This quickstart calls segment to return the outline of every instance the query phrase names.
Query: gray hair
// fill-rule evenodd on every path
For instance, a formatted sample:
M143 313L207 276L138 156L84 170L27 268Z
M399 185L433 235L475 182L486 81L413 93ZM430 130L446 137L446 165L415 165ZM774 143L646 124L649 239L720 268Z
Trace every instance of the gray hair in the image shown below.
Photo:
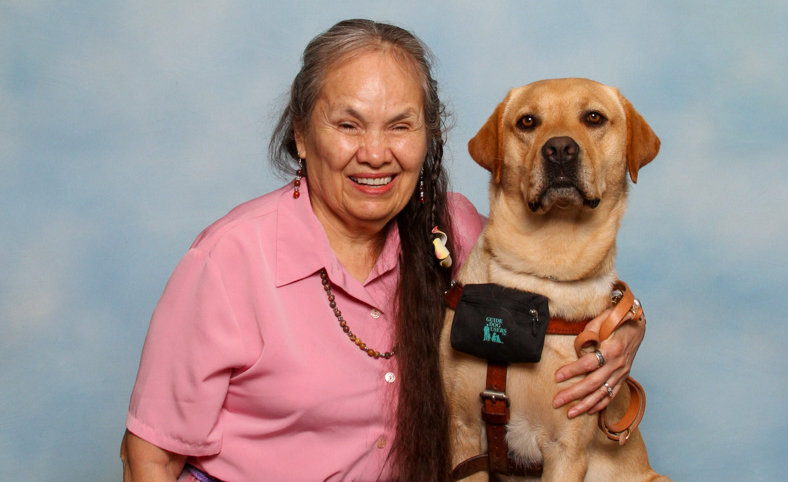
M310 41L302 56L302 66L292 83L288 104L284 109L274 130L269 146L269 158L275 169L285 176L292 174L297 167L295 162L299 159L295 139L295 129L306 130L325 77L329 70L341 62L371 51L385 52L394 56L419 76L423 94L425 122L428 140L427 164L424 171L429 172L437 167L430 160L436 159L439 166L443 148L447 114L445 107L439 100L437 83L431 73L433 56L427 46L409 31L396 26L365 19L354 19L340 22Z

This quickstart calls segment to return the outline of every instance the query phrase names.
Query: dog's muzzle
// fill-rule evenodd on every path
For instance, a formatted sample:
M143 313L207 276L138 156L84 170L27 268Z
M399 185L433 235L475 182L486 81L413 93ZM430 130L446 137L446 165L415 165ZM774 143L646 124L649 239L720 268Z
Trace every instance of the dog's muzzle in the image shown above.
M547 210L556 204L562 207L567 207L573 204L581 204L595 209L601 200L594 198L590 198L581 187L579 176L580 157L581 149L572 137L564 136L549 138L541 148L541 154L544 165L544 174L545 178L544 187L535 200L528 202L529 208L532 212L536 212L543 208Z

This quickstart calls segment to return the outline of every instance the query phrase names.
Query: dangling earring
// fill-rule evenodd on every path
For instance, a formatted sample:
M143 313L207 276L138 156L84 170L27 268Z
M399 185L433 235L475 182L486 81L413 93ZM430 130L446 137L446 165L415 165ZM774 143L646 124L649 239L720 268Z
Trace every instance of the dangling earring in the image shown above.
M300 196L299 189L301 184L301 180L303 175L303 159L299 158L299 167L296 172L296 176L294 182L294 188L293 197L297 200Z
M424 184L424 180L423 167L421 169L419 180L419 197L421 205L425 204Z

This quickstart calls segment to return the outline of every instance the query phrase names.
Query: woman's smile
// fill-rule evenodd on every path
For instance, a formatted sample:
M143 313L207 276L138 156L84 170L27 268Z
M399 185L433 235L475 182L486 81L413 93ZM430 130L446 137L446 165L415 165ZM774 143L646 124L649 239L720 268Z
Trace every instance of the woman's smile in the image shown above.
M356 183L365 186L369 186L378 187L385 186L389 184L394 180L394 176L379 177L364 177L350 176L351 180Z

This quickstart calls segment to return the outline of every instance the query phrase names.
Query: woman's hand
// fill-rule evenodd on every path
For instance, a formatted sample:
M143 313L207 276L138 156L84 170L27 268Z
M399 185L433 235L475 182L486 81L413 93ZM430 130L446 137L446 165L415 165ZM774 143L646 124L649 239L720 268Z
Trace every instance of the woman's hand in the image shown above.
M127 430L122 440L120 455L123 465L123 482L141 481L148 482L175 482L185 466L187 456L173 453L160 448L138 437Z
M645 335L645 318L623 322L598 348L606 361L600 366L598 357L593 353L587 353L576 361L561 367L556 373L555 378L558 383L580 375L588 375L558 393L552 401L555 409L574 401L579 402L568 411L568 417L572 418L584 413L593 414L605 408L620 390L622 384L628 376L636 353ZM607 310L587 324L586 329L598 333L602 323L611 310ZM605 382L614 390L611 397L605 384Z

